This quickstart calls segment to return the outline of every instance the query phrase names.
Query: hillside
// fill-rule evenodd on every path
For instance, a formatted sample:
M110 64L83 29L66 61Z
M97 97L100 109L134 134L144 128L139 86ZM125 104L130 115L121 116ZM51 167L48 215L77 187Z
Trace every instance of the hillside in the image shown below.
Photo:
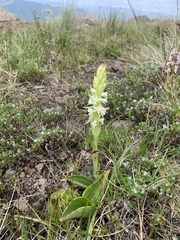
M0 22L11 21L16 21L20 19L14 14L10 12L9 12L5 9L1 7L0 8Z
M43 4L32 1L14 0L10 2L8 3L10 4L2 4L5 9L12 13L17 15L21 20L26 21L34 21L34 15L35 15L42 20L46 19L50 17L55 17L61 15L62 15L63 7L61 6L52 6L48 4ZM77 9L73 9L78 13L76 14L80 17L84 15L84 11L82 9L78 8ZM52 13L51 14L50 16L48 12Z
M44 19L48 16L47 11L47 10L51 11L54 16L60 14L62 9L61 9L57 7L53 7L49 5L45 5L35 2L31 1L27 1L16 0L12 1L8 4L4 5L3 7L10 12L17 15L21 20L28 21L33 21L34 19L34 14Z
M20 21L19 17L12 13L1 7L0 8L0 29L4 29L8 27L14 28L14 29L18 26L22 24L21 19Z

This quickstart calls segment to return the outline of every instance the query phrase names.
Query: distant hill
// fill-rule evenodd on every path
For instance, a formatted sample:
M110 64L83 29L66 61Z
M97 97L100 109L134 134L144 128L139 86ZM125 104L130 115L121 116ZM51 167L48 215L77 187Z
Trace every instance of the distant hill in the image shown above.
M39 17L43 20L49 18L49 13L48 15L47 11L51 11L51 16L55 17L61 15L63 10L63 4L60 5L60 3L55 6L55 2L46 0L39 0L39 2L30 1L18 0L1 0L1 6L17 16L22 20L27 21L34 21L34 14ZM96 17L101 16L106 18L110 13L111 12L116 13L119 17L124 19L128 19L133 17L133 13L130 9L122 8L113 8L103 7L97 8L97 6L92 6L84 5L83 8L72 8L77 12L77 16L81 18L82 17L89 16ZM151 19L156 18L164 18L173 17L171 16L170 16L158 13L141 11L138 10L134 12L136 12L136 16L140 16L145 15Z
M106 17L109 16L110 13L114 13L121 18L125 19L129 19L134 17L133 13L131 9L123 8L116 8L102 7L98 8L94 6L88 6L88 5L83 7L86 9L87 13L93 16L98 16L98 15ZM152 12L143 11L139 10L135 10L136 17L137 16L146 16L151 19L158 18L171 18L172 16L170 15L158 13Z
M3 6L3 8L16 15L22 20L25 21L34 21L34 14L38 17L43 20L49 18L50 16L55 17L61 15L63 10L63 7L61 6L52 6L49 4L44 4L32 1L14 0L8 2L6 1L1 2L1 6ZM84 15L84 13L83 9L77 8L76 10L79 17L80 17ZM49 12L51 12L51 15L49 15L48 11Z
M12 0L14 1L10 1L4 5L1 2L1 4L3 7L4 8L10 12L18 16L21 20L28 21L34 21L34 13L37 17L38 16L43 19L47 18L48 16L48 15L47 11L51 11L51 13L55 16L61 14L62 10L61 8L57 7L53 7L47 4L44 5L36 2L30 1L16 0Z

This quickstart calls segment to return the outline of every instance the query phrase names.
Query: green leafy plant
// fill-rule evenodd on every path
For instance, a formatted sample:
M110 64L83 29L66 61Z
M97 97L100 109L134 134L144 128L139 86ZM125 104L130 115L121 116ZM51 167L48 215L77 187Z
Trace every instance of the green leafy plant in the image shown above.
M91 234L92 234L95 217L98 211L98 207L102 201L104 197L104 195L107 190L108 183L108 179L110 174L109 170L103 173L98 177L96 181L92 182L87 177L79 176L74 177L74 180L72 176L61 181L65 181L69 180L76 184L80 186L86 186L86 187L81 197L76 198L70 202L70 203L67 207L62 215L59 220L63 222L64 221L73 218L85 218L90 219L90 222L87 233L87 240L91 238Z
M71 201L79 196L79 194L75 190L71 188L66 188L68 189L62 189L58 190L51 195L49 199L47 207L50 218L52 223L57 225L60 223L59 220L67 206Z
M87 177L79 176L74 177L76 178L71 177L61 180L64 181L69 180L76 184L80 186L87 186L84 191L82 195L82 197L75 198L68 206L60 218L60 221L62 221L73 218L88 218L93 215L96 209L96 206L98 206L102 200L106 189L107 188L108 178L110 172L109 171L105 171L102 175L100 175L96 181L91 183L91 182ZM82 184L82 183L86 182L86 184Z

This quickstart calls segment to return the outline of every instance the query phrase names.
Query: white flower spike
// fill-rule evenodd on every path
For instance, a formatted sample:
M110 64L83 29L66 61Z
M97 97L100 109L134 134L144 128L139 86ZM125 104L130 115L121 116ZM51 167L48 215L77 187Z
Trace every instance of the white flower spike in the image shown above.
M94 78L93 84L93 88L90 89L89 99L88 104L89 106L87 107L88 111L89 118L88 122L90 123L93 137L92 146L92 151L97 150L98 146L98 140L101 129L102 124L103 126L104 120L104 116L108 108L103 107L107 102L108 93L104 91L107 84L106 79L107 81L106 67L105 67L101 65L98 69L97 72L96 76ZM93 163L94 175L96 178L99 174L100 167L99 165L99 161L97 153L93 155Z

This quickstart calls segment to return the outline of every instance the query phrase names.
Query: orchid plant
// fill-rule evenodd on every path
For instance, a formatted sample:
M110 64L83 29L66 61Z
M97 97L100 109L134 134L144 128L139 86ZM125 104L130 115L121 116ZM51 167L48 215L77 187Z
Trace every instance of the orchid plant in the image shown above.
M103 126L104 120L104 116L108 108L103 107L107 102L107 92L104 92L105 88L107 84L107 80L106 67L101 65L98 69L97 72L96 76L94 78L93 84L93 88L91 88L89 96L89 101L88 103L89 107L87 107L89 116L89 118L88 122L90 123L92 135L93 137L92 143L92 147L93 173L95 178L97 178L99 174L100 170L100 167L98 155L98 140L101 129L102 124Z
M98 152L98 143L99 135L101 131L101 127L104 122L104 116L108 108L105 108L105 104L107 103L107 92L104 92L107 82L106 67L101 65L98 69L93 82L93 87L91 87L89 95L89 100L87 110L89 116L88 123L90 123L93 138L92 143L92 148L93 172L95 180L93 180L89 177L80 175L70 176L61 180L62 181L69 181L75 184L84 189L82 196L75 196L72 201L68 204L64 211L59 217L59 222L63 222L70 219L75 218L90 218L90 224L88 230L88 235L87 240L91 238L92 233L96 214L97 214L98 208L104 197L104 193L107 191L110 173L109 169L100 174L100 166ZM57 200L57 202L62 201L58 199L61 198L61 192L57 192L50 198L53 198L53 201ZM51 211L52 217L57 215L60 211L52 206Z

